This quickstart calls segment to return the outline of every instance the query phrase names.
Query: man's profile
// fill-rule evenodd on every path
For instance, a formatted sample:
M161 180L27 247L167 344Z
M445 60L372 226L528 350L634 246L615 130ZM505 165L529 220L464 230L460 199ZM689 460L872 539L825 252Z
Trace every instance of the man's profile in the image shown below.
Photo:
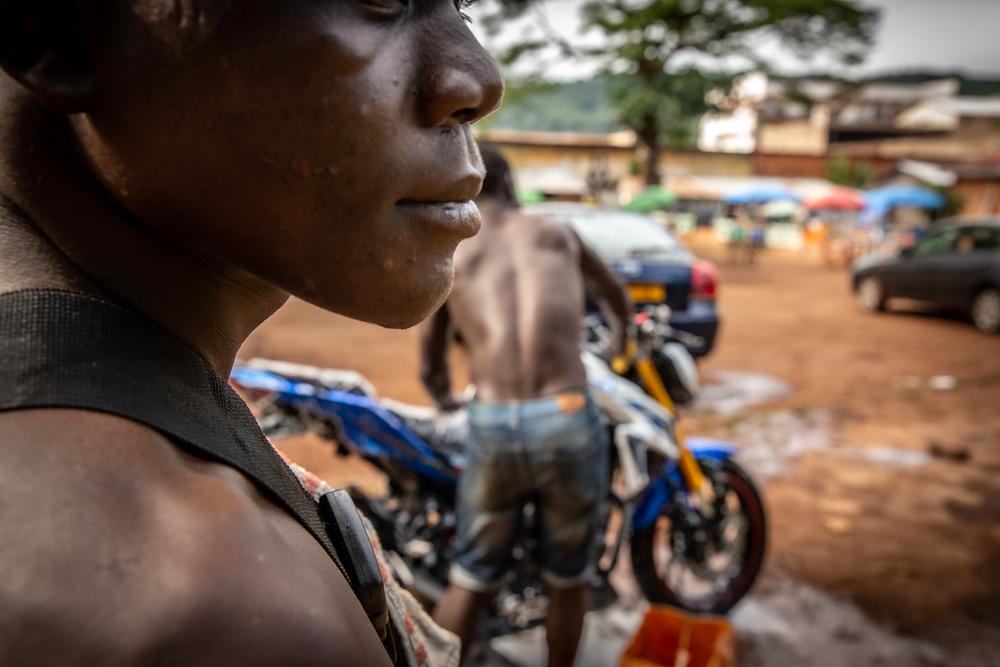
M436 307L451 287L453 250L480 225L474 203L484 171L468 126L496 107L503 87L495 64L474 40L453 0L0 0L0 265L0 663L46 665L225 664L252 665L380 665L390 660L339 567L318 513L225 382L241 341L292 294L340 314L394 327L411 326Z
M488 174L478 201L483 215L483 231L456 252L456 285L443 308L423 325L423 381L435 404L446 409L457 404L451 394L446 349L453 331L462 336L477 394L468 407L471 438L466 448L468 462L459 484L457 554L449 588L435 611L435 620L460 636L465 647L474 636L479 614L503 582L527 502L533 502L540 523L542 566L549 597L547 632L550 666L572 666L582 630L598 512L606 497L608 478L605 434L597 408L590 397L579 351L586 292L602 301L611 315L614 354L623 352L631 309L626 292L600 258L563 224L519 211L508 164L493 147L482 147Z

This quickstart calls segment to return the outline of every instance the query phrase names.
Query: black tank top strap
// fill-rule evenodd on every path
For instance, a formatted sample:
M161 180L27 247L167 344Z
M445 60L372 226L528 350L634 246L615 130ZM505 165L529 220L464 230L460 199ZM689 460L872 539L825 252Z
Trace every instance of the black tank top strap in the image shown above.
M191 454L228 465L244 474L266 495L295 518L319 542L357 594L395 665L406 665L405 654L395 651L397 630L390 622L381 581L370 545L339 553L330 531L344 544L362 544L358 536L364 532L353 505L341 512L348 521L324 520L319 506L305 490L289 467L267 440L244 402L221 376L193 350L154 322L124 307L89 295L63 290L35 289L0 294L0 411L51 408L72 408L113 414L153 428ZM345 542L345 529L349 531L355 542ZM329 493L324 508L334 502Z
M153 428L194 455L220 462L239 470L275 502L291 514L312 534L347 577L337 552L324 527L318 507L262 433L248 408L227 382L194 351L153 322L124 307L87 295L70 291L33 289L0 295L0 410L39 408L74 408L113 414Z

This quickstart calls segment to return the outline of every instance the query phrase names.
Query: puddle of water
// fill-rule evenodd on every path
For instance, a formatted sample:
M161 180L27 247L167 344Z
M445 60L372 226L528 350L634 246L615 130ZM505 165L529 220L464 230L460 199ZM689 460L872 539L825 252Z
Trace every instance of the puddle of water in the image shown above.
M738 457L754 476L761 479L773 477L787 472L794 461L806 453L812 451L832 449L832 420L829 414L823 411L799 412L785 410L754 414L734 424L726 438L740 446Z
M737 640L739 667L787 667L791 665L808 665L812 667L965 667L982 666L983 647L971 645L957 654L945 651L931 643L899 635L890 629L875 623L854 605L804 584L770 578L737 607L730 617ZM636 604L617 604L606 610L588 614L576 667L607 667L618 664L621 653L638 627L648 606L644 602ZM520 634L493 640L491 652L478 667L540 667L545 664L545 634L541 627ZM991 657L996 652L985 650Z
M708 381L701 389L695 403L695 408L725 415L736 413L749 406L779 399L791 394L791 385L770 375L740 371L716 371L706 376Z
M836 446L833 434L833 421L829 413L821 410L797 411L782 410L752 414L733 424L726 438L740 446L738 457L753 475L761 479L767 479L788 472L797 459L809 452L825 452L832 455L864 460L881 466L908 468L920 466L930 461L931 457L927 452L884 446Z
M922 465L931 460L931 456L927 453L922 451L909 450L887 447L857 448L850 447L834 450L839 453L886 466L899 467L914 467Z
M765 667L791 665L809 665L813 667L832 667L881 665L897 667L950 665L941 649L929 643L897 635L889 629L875 624L851 603L836 599L812 587L791 582L769 586L769 591L752 595L738 607L731 617L738 638L741 667Z
M605 610L589 613L586 618L584 631L575 667L610 667L618 664L621 655L640 623L648 606L643 604L628 606L617 604ZM540 627L511 636L496 639L491 642L492 653L478 667L543 667L546 663L545 631Z

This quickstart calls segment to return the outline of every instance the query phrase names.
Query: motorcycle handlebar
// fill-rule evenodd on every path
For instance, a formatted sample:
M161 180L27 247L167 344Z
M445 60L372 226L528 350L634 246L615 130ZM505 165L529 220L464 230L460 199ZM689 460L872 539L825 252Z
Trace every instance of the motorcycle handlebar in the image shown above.
M669 324L670 310L667 306L652 306L645 308L636 314L633 320L633 329L637 346L641 349L650 350L668 342L678 342L688 347L701 348L706 343L702 337L673 327ZM606 357L610 342L608 328L598 316L589 316L584 323L587 334L586 339L591 349L599 352L600 356Z

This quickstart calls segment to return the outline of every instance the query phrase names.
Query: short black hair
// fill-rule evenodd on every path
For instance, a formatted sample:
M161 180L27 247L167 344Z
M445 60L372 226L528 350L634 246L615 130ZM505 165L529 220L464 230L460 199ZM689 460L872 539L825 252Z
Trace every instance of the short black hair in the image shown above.
M510 165L500 151L493 144L483 143L479 147L485 165L486 173L481 193L483 195L497 197L502 197L507 194L506 189L507 178L511 171Z

